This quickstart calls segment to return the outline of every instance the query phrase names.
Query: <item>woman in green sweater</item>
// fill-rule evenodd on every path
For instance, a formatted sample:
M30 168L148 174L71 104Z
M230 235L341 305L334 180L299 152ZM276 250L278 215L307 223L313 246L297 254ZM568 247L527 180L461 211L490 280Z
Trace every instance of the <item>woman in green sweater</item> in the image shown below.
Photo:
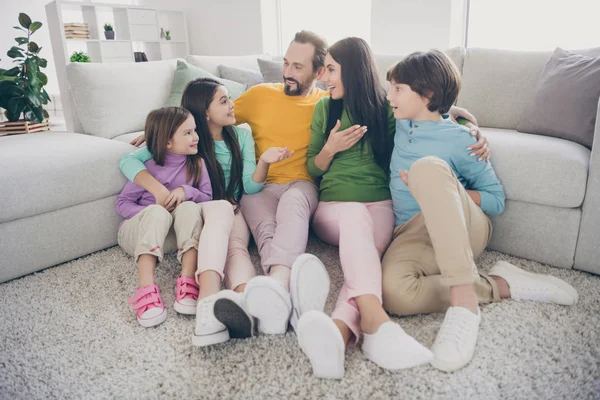
M386 93L379 80L373 56L366 41L359 38L346 38L331 46L325 61L326 70L322 80L329 88L331 97L322 99L317 103L313 116L307 164L309 173L320 182L320 201L312 222L313 230L324 241L338 246L345 281L331 317L319 311L308 311L301 316L298 326L298 342L311 361L314 375L327 378L342 378L344 373L344 356L346 344L357 344L361 331L363 335L362 353L370 360L387 369L408 368L431 361L431 352L403 331L399 325L391 321L382 306L382 284L381 257L391 240L394 226L394 216L389 188L389 166L396 122L386 100Z
M231 315L243 310L243 293L247 281L255 276L255 269L248 252L250 233L243 216L238 207L241 196L245 193L252 194L257 193L263 188L270 164L286 159L291 155L287 148L275 147L269 148L256 163L254 141L250 132L235 126L234 106L224 85L216 80L208 78L201 78L190 82L185 88L182 99L182 107L190 111L194 118L199 139L198 153L205 162L212 186L213 200L225 199L231 203L235 211L234 222L229 241L224 277L218 273L198 275L199 283L199 300L214 295L210 304L205 301L198 301L196 328L196 336L206 335L215 330L224 329L222 323L228 328L230 337L246 337L251 335L253 330L253 319L248 315ZM177 201L168 190L148 173L144 165L152 156L145 147L122 157L119 168L127 178L152 193L159 203L168 208L178 205ZM229 290L219 292L222 279Z

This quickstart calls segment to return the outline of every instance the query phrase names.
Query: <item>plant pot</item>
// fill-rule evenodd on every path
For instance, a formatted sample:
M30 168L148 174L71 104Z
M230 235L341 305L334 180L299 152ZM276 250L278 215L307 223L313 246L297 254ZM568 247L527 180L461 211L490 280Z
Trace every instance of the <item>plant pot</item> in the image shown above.
M171 36L166 36L166 40L169 40L167 41L171 40Z
M13 122L4 121L0 121L0 136L15 134L34 133L45 131L49 131L49 122L46 118L43 122L39 123L30 121L26 121L21 119L21 120Z
M113 31L104 31L105 37L108 40L114 40L115 36L115 32Z

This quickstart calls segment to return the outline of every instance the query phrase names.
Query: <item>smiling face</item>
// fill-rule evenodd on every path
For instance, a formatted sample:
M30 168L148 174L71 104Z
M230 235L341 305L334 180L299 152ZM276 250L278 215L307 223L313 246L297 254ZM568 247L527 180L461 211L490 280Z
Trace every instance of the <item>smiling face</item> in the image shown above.
M413 91L409 85L398 83L392 80L391 82L391 87L388 93L387 98L393 108L394 116L397 119L405 119L418 120L422 114L428 112L429 99Z
M332 99L339 99L343 98L344 94L344 88L342 80L342 69L341 65L334 60L332 56L328 53L325 59L325 73L321 79L328 88Z
M198 151L198 143L199 139L195 130L196 128L195 121L191 113L182 124L178 127L176 131L167 143L167 151L170 153L180 155L195 155Z
M212 124L218 127L222 127L236 124L234 112L234 105L229 96L227 88L220 84L216 89L213 97L206 112L208 124Z
M309 43L304 43L292 42L288 48L284 58L283 72L284 86L284 91L286 95L293 96L301 96L306 95L313 85L317 77L317 73L313 69L313 58L315 50L314 46Z

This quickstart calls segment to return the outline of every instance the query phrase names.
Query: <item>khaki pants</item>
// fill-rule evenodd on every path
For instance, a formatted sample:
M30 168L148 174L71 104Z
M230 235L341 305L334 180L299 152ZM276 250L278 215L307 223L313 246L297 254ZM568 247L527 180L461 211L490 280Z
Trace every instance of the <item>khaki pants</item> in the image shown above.
M223 200L200 203L183 202L176 209L170 213L164 207L157 205L150 205L132 218L124 222L118 233L118 243L127 253L135 257L136 262L141 254L148 254L156 256L159 262L163 259L164 254L177 251L177 258L180 263L183 254L191 248L198 248L198 265L196 275L206 270L213 270L219 273L223 279L230 234L232 229L234 217L233 209L230 203Z
M424 157L413 164L409 172L409 189L421 208L420 212L404 224L397 226L394 232L394 238L382 261L383 275L383 305L388 312L400 315L409 315L444 311L449 306L450 286L474 284L480 304L500 300L497 285L492 278L478 273L474 260L483 252L491 237L492 229L490 220L471 198L446 162L436 157Z

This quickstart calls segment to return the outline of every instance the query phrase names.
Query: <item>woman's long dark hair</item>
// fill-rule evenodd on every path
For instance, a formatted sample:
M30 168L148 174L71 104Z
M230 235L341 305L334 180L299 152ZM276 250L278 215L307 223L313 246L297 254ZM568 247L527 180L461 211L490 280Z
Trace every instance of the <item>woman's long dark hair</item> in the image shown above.
M168 141L173 137L177 130L186 120L190 114L189 110L179 107L164 107L150 112L146 119L145 126L145 136L147 143L147 147L157 165L164 166L167 150ZM193 186L198 186L202 172L201 156L199 154L187 155L186 168L188 179L193 180Z
M243 187L243 161L239 143L231 126L224 127L222 133L223 139L231 154L230 182L225 188L225 179L223 170L216 157L214 142L209 130L206 114L218 88L222 83L210 78L202 78L190 81L183 92L182 107L188 110L194 117L199 138L198 154L204 159L211 181L214 200L225 199L238 206Z
M344 107L347 107L353 124L357 124L368 127L368 131L361 140L361 147L367 141L376 162L384 171L388 173L393 145L393 138L389 135L388 120L388 111L389 107L386 100L386 94L378 75L374 57L368 45L362 38L350 37L341 40L329 47L329 53L334 60L341 65L341 74L344 91L343 99L335 100L331 98L329 107L326 136L328 136L343 112Z

